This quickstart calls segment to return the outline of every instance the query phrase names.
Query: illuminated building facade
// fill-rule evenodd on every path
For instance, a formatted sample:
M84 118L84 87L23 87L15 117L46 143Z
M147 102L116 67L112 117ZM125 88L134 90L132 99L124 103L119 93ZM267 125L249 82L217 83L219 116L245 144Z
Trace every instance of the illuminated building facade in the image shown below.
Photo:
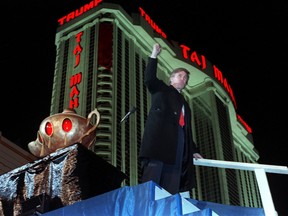
M50 114L61 113L66 107L74 108L79 115L86 116L96 107L100 113L101 119L97 129L96 141L91 150L104 159L123 171L130 178L124 181L124 185L136 185L141 176L137 157L140 145L146 117L150 106L150 97L143 80L145 67L153 45L156 42L160 43L163 49L161 54L158 58L158 74L160 78L168 81L169 72L176 67L186 67L192 74L187 87L183 92L192 109L192 126L195 139L202 155L207 159L211 159L252 163L257 163L259 156L254 147L250 128L236 112L236 101L231 87L220 70L209 62L201 55L184 45L178 45L167 40L167 36L141 7L137 13L130 15L119 5L105 3L100 0L95 0L58 19L59 25L57 30L55 42L56 48L56 58ZM238 170L221 169L206 167L196 167L197 177L197 187L191 193L192 198L212 202L251 207L261 207L261 201L254 172ZM120 123L121 119L128 113L131 107L136 107L136 112L130 115L127 121Z

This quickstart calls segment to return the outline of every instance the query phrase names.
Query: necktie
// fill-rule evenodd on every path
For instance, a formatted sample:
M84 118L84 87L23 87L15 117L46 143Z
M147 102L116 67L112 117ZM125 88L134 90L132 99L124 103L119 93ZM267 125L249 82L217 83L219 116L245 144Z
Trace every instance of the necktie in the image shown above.
M181 111L179 121L180 126L183 127L185 125L184 116L183 109L181 109Z

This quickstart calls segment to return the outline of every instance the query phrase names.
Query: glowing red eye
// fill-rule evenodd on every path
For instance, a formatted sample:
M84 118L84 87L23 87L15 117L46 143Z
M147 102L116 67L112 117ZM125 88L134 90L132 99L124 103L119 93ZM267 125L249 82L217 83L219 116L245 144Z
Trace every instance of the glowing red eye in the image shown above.
M69 132L70 131L72 127L72 123L70 119L66 118L67 119L64 119L62 124L62 128L65 132Z
M53 132L53 128L51 123L49 122L47 122L45 126L45 131L48 136L51 136Z

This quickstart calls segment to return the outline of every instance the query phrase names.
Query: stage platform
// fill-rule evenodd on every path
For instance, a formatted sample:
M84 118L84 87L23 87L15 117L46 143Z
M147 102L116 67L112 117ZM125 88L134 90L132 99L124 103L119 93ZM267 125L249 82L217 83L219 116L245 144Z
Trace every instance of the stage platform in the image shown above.
M43 216L88 216L92 215L103 216L149 216L223 216L265 216L263 208L251 208L218 204L209 202L199 201L189 198L183 197L179 194L172 195L156 184L151 181L134 186L120 188L68 206L43 214Z
M73 145L59 150L43 158L27 164L4 174L0 175L0 215L7 216L34 216L38 215L49 216L90 216L94 215L101 216L175 216L250 216L264 216L264 210L261 208L251 208L225 205L202 201L195 200L181 194L171 194L152 181L133 186L127 186L121 187L122 182L127 176L119 170L80 144Z

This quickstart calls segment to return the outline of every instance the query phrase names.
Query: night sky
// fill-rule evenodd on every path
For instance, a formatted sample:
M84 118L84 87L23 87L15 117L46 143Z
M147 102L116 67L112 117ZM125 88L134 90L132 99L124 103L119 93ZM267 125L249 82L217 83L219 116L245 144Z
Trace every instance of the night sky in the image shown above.
M254 144L260 155L259 163L264 164L287 166L288 162L287 151L287 111L286 104L288 88L286 80L288 69L288 36L287 31L288 9L288 2L283 0L271 2L255 1L213 1L201 0L183 1L121 0L121 4L128 12L137 11L137 7L141 6L167 35L168 39L187 45L199 54L203 55L213 64L217 66L228 80L234 92L237 104L237 112L252 129ZM35 140L37 131L42 120L49 116L56 54L55 39L56 30L58 25L57 20L68 13L90 2L89 0L60 0L56 3L50 1L28 0L26 1L12 1L8 3L1 1L1 67L1 98L0 129L2 135L25 149L30 141ZM274 204L279 216L288 215L287 197L288 193L288 175L274 174L267 174Z

